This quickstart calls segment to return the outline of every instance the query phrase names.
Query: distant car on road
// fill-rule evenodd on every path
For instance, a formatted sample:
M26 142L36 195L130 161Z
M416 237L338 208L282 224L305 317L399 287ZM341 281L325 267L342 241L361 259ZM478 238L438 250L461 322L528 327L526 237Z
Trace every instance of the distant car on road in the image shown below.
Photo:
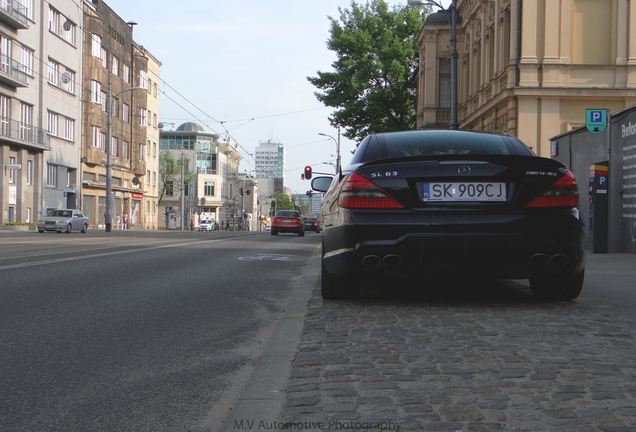
M38 220L37 225L38 232L43 233L46 231L55 231L59 233L63 232L81 231L83 234L87 232L89 224L89 220L81 211L72 209L56 209L49 212L46 217Z
M299 211L289 210L279 210L272 220L271 227L271 235L276 235L279 233L296 233L300 236L304 236L305 232L305 226Z
M218 225L216 222L210 219L206 219L201 221L198 227L198 231L214 231L219 230Z
M320 227L320 223L318 222L317 218L313 217L308 217L304 219L305 231L313 231L317 233L320 233L321 229Z
M424 282L435 275L446 277L457 275L498 279L528 279L533 296L542 299L572 300L579 296L583 286L585 265L582 224L578 208L578 187L572 172L560 162L537 156L517 138L508 134L431 130L371 134L360 143L349 165L336 177L315 177L311 189L325 193L322 203L322 295L326 300L359 296L361 277L411 277Z

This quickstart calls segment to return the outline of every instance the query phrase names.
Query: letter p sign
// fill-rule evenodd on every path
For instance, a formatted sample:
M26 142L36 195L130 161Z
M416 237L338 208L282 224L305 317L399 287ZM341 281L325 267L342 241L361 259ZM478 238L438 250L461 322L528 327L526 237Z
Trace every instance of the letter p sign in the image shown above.
M586 109L586 126L588 130L592 133L600 133L604 131L607 125L607 109Z

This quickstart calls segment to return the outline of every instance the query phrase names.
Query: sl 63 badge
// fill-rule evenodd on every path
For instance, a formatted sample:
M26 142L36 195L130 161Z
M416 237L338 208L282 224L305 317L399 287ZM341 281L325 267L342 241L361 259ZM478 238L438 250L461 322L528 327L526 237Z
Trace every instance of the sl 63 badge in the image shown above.
M398 176L398 173L395 171L391 171L393 172L377 173L372 173L371 176L373 178L393 177Z

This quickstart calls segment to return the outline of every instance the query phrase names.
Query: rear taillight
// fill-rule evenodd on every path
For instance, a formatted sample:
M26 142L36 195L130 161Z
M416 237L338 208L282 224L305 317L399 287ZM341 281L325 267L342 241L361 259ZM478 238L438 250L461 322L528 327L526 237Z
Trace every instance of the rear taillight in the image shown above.
M339 206L351 209L401 209L405 207L376 185L357 173L352 173L343 186L339 195Z
M571 171L567 171L564 175L551 186L541 195L537 197L525 206L528 207L535 208L556 207L562 207L573 208L578 206L578 187L573 174Z

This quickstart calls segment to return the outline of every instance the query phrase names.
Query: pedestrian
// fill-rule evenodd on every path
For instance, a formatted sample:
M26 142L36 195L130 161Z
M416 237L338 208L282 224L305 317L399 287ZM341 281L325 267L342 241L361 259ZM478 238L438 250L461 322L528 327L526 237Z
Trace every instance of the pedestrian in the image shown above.
M128 228L128 216L126 212L123 212L122 223L122 230L127 230Z
M121 218L119 215L120 214L116 214L115 220L116 226L116 230L120 230Z
M224 230L224 221L222 221L221 224L221 230Z

